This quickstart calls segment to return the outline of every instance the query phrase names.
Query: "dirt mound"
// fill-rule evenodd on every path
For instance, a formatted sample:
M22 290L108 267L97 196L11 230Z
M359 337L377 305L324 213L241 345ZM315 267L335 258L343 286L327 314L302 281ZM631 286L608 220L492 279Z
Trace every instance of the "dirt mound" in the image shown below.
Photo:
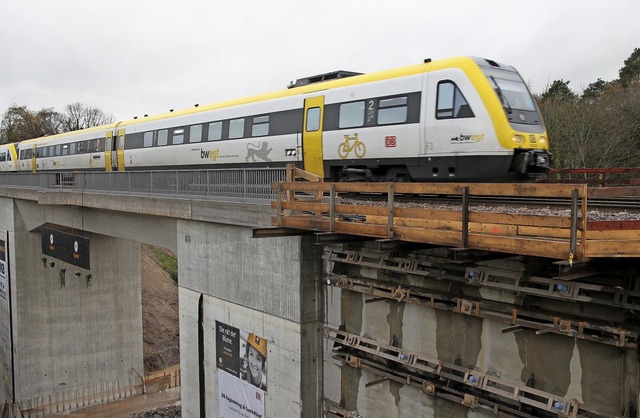
M150 247L142 244L141 252L142 300L143 330L144 361L145 373L157 371L180 363L179 348L179 322L178 299L178 286L170 277L156 262ZM161 250L169 254L169 250Z

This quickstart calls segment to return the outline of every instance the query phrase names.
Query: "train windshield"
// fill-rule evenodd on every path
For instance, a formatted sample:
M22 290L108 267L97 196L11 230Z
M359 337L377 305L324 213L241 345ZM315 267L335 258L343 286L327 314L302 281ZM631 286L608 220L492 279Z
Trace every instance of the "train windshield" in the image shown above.
M526 85L517 72L484 68L482 69L500 99L507 113L511 113L515 109L529 111L535 111L536 109L533 99Z

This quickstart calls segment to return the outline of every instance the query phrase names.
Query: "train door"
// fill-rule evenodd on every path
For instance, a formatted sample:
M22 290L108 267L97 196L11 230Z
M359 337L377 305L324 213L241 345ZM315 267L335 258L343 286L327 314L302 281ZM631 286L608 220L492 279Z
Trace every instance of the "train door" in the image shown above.
M107 172L111 172L114 166L112 160L113 138L113 131L107 131L106 134L105 147L104 151L105 153L104 157L105 163L105 168Z
M304 170L310 172L324 178L322 132L324 107L324 96L317 96L305 99L304 108L304 116L302 142L303 158Z
M116 144L117 166L118 171L125 171L124 147L125 143L125 129L118 129L117 133Z
M36 171L36 156L37 158L36 149L36 144L34 144L32 145L31 154L31 171L35 173Z

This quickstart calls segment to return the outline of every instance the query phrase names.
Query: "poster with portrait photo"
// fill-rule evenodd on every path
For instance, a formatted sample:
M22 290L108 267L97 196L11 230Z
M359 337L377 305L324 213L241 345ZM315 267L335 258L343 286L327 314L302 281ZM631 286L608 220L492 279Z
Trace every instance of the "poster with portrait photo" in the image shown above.
M235 327L216 321L216 351L218 374L220 417L227 418L252 418L264 416L265 402L265 396L267 388L267 340L255 334L240 330Z
M244 381L267 392L267 340L253 333L241 332L240 353L241 361L240 378Z

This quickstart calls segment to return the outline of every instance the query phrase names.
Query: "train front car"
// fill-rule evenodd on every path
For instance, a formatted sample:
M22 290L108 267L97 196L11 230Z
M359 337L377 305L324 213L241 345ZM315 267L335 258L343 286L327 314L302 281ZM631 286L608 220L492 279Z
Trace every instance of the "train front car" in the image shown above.
M480 58L461 57L434 61L426 60L423 64L349 78L345 80L327 83L323 92L325 109L322 139L325 177L340 181L408 181L491 182L526 181L545 174L549 167L548 143L545 128L534 100L517 71L511 67ZM307 145L303 134L303 148Z
M462 57L435 61L426 64L425 74L426 96L425 110L423 114L424 131L419 150L420 157L418 166L408 168L412 178L417 181L456 181L489 182L526 181L545 174L549 167L548 143L545 128L534 100L515 68L480 58Z
M15 172L17 167L16 165L17 159L16 143L9 143L0 145L0 172Z
M486 79L486 83L479 83L479 88L485 96L485 103L493 123L499 146L511 152L511 159L508 172L509 178L520 179L534 179L545 175L550 167L550 160L548 136L538 107L528 88L520 75L513 67L500 64L490 60L476 58L475 60Z

